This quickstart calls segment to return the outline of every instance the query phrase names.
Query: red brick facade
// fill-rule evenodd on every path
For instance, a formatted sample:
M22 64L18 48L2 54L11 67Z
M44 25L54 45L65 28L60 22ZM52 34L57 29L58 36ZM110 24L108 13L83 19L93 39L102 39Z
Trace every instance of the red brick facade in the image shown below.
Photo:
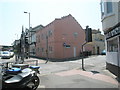
M60 59L76 57L80 55L81 47L82 45L85 41L85 33L81 26L80 25L75 19L72 15L68 15L68 16L63 17L59 19L56 19L41 30L37 31L36 36L37 41L36 44L36 56L38 57L45 58L47 57L47 53L46 53L48 50L48 58ZM47 38L48 36L48 40Z

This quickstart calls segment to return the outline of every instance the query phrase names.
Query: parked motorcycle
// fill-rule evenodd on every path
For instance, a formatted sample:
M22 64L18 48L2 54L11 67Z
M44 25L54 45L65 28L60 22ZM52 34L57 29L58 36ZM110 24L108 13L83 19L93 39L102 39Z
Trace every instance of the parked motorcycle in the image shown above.
M36 90L39 85L40 80L38 76L37 77L37 73L39 73L39 68L41 67L37 66L29 66L26 64L14 64L11 68L7 67L8 68L4 67L3 68L3 75L2 79L3 77L2 82L2 90L10 89L15 88L22 88L20 89L24 88L24 89L26 88L30 90Z

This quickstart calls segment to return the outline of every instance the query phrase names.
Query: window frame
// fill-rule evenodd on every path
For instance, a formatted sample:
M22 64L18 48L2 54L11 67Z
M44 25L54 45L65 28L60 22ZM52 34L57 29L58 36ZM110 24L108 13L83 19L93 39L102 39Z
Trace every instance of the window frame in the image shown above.
M110 2L111 1L107 2L106 3L106 14L114 13L113 12L113 5L112 1ZM111 11L108 10L112 9L111 10ZM111 3L111 6L109 6L110 5ZM108 9L108 5L109 7Z
M101 0L100 6L101 5L101 19L103 20L104 19L107 17L114 15L114 9L113 9L113 1L111 0L107 2L107 1L104 0ZM112 11L108 13L108 11L107 11L107 4L111 2L111 8L112 8ZM104 12L104 14L102 14L102 8ZM104 5L103 5L104 4ZM103 9L104 8L104 9Z
M107 52L118 52L118 38L116 37L107 41Z
M75 39L76 38L78 37L78 32L74 32L73 34Z
M49 29L48 34L49 37L52 36L53 31L51 29L50 31Z

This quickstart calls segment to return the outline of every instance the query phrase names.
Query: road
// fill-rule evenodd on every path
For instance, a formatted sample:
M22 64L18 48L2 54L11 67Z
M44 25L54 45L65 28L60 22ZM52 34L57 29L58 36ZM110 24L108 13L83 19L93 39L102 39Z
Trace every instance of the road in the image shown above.
M15 57L13 57L9 59L1 59L1 56L0 58L0 63L3 62L1 63L6 62L10 62L15 61Z
M46 64L44 63L45 61L43 63L39 63L39 64L41 68L40 71L41 69L41 75L44 75L52 73L60 72L74 69L78 69L82 70L82 68L81 63L82 65L81 59L72 61L58 62L49 62ZM100 74L115 76L111 74L110 73L107 69L106 71L106 63L105 61L106 57L104 56L99 55L101 56L92 56L88 58L84 59L84 67L86 71L90 71L91 73L91 71L97 73L102 73Z
M58 62L48 62L46 65L44 60L38 59L33 58L27 59L24 61L33 60L37 60L39 61L40 71L39 78L40 76L40 83L38 90L39 90L39 88L118 88L118 83L115 78L117 78L107 70L106 70L105 66L106 66L105 62L106 56L98 55L100 56L90 56L89 58L85 58L84 60L84 64L85 68L86 71L83 71L81 67L82 67L81 64L82 64L81 59L72 61ZM10 58L12 59L0 59L3 62L10 61L14 61L14 58Z
M59 62L49 62L46 64L42 63L38 64L41 66L41 75L40 73L41 82L39 88L118 88L118 83L115 78L117 78L107 70L106 71L105 65L106 67L105 61L106 57L104 56L98 55L100 56L92 56L88 58L85 59L85 70L87 71L83 71L81 68L81 60L82 59L73 61Z

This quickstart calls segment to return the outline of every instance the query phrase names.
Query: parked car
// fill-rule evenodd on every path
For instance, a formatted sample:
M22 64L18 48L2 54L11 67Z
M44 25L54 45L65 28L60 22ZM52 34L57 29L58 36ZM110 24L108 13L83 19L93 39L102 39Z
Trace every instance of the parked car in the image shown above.
M11 55L10 57L10 52L8 51L3 51L2 50L1 55L2 60L3 58L7 58L10 59Z
M101 53L101 55L106 55L106 50L103 50Z
M14 56L14 52L12 50L8 51L10 52L10 57L13 57Z

